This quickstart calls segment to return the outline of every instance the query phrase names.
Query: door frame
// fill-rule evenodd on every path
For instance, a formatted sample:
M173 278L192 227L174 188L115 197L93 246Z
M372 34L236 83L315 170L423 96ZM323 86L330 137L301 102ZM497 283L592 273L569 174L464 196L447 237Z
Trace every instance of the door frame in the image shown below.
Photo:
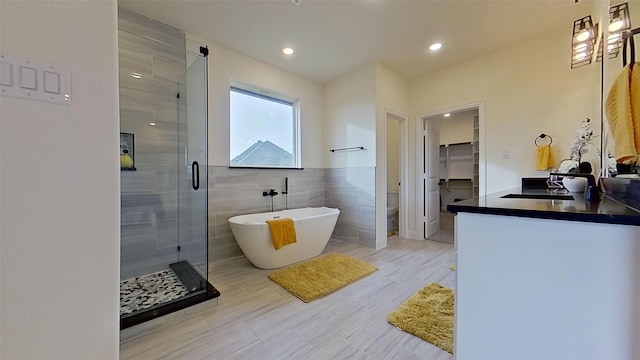
M425 159L422 138L425 126L424 122L435 116L441 115L448 113L473 110L477 108L479 120L479 196L484 196L486 193L486 157L485 102L476 102L443 109L431 112L423 113L416 116L415 140L416 148L416 161L415 165L416 169L416 182L417 198L415 212L415 228L419 239L424 239L424 219L429 216L423 216L425 189L422 182L423 166Z
M385 108L384 117L385 124L384 129L384 145L385 149L384 153L385 175L384 180L385 194L385 204L387 204L386 196L388 188L387 180L388 162L387 154L388 144L387 124L389 116L400 121L400 170L399 179L401 184L399 187L399 204L398 209L399 213L398 234L399 238L407 238L409 212L408 199L409 193L408 184L408 160L409 156L408 145L408 137L409 129L407 116L393 110ZM386 225L386 207L384 208L385 218Z

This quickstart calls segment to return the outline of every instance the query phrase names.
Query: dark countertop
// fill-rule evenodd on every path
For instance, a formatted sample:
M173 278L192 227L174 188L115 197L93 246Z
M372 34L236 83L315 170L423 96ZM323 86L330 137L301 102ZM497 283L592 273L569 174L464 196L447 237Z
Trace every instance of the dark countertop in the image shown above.
M575 200L563 200L503 198L501 197L508 194L545 194L552 193L552 190L538 189L528 189L517 188L483 196L477 199L471 199L449 204L447 210L454 213L462 212L547 219L630 225L640 226L640 212L630 207L603 194L600 202L586 202L582 193L560 193L573 196Z

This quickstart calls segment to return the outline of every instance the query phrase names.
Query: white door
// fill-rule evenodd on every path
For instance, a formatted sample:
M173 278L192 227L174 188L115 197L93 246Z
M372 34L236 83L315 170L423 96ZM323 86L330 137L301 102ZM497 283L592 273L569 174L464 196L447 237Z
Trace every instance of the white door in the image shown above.
M439 176L438 172L439 166L439 134L438 129L433 126L429 126L430 121L423 120L423 151L424 157L423 172L422 176L423 180L424 206L423 212L424 232L424 238L428 238L439 230L440 220L440 205L439 182Z

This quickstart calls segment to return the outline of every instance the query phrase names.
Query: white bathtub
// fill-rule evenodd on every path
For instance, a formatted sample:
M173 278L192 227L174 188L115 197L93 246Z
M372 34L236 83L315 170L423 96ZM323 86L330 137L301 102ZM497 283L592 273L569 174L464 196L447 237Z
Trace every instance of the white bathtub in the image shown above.
M340 212L338 209L323 207L312 208L308 207L281 211L235 216L228 220L234 236L241 249L254 266L264 269L272 269L281 267L313 257L320 255L326 246L332 234ZM298 242L281 247L278 251L274 249L269 227L266 221L275 218L293 218Z

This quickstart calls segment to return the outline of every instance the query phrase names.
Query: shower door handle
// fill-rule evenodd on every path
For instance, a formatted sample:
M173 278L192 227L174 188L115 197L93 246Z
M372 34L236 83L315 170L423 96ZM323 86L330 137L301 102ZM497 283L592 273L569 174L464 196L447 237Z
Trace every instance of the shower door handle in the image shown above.
M198 190L200 185L199 167L199 163L197 161L193 161L191 166L192 168L192 186L194 190Z

